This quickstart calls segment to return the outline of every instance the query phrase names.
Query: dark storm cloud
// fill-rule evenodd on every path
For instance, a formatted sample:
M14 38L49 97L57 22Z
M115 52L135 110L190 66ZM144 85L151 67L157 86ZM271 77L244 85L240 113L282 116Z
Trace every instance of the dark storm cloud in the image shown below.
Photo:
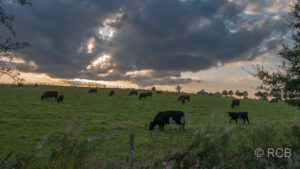
M129 80L143 86L159 84L171 84L190 83L192 79L181 78L180 73L186 71L194 72L207 69L225 63L238 61L251 60L262 54L260 48L275 34L280 37L286 33L287 25L284 19L273 20L270 15L249 16L242 12L250 5L255 12L263 12L262 8L270 6L269 1L242 1L238 3L225 0L188 0L184 1L174 0L141 0L137 1L127 0L89 0L85 1L69 0L35 0L32 7L21 8L14 5L5 5L10 12L16 15L15 26L18 39L30 41L32 47L20 51L26 60L34 61L38 67L35 71L47 73L54 77L65 78L82 78L94 80ZM105 24L111 28L115 29L114 36L109 39L101 38L98 32L100 27L104 27L106 19L117 13L124 13L116 22ZM101 54L109 54L111 58L107 66L86 71L87 65ZM144 70L146 69L154 70L148 75L143 75L135 77L126 74L126 72ZM92 53L87 53L86 44L91 37L95 37L95 45ZM279 42L273 41L268 44L267 50L272 50Z

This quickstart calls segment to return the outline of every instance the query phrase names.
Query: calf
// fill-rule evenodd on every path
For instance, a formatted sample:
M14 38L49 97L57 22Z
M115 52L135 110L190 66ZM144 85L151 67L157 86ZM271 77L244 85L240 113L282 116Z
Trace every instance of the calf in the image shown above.
M138 93L139 92L135 90L131 90L133 91L130 91L129 96L133 95L137 95Z
M64 97L64 95L60 95L57 99L57 103L63 103Z
M41 101L42 100L45 98L53 97L57 99L58 96L58 92L56 91L45 91L41 97Z
M240 100L238 99L234 99L232 102L231 106L233 109L236 105L237 106L239 107L240 103Z
M97 94L97 88L90 88L88 92L89 93L93 93Z
M178 99L178 101L181 101L183 105L184 104L186 99L187 100L190 102L190 96L188 95L181 95Z
M109 94L109 96L114 96L115 92L114 90L111 90Z
M237 125L237 120L239 119L243 119L244 122L244 124L246 119L249 125L248 112L228 112L228 114L230 117L230 122L231 124L231 120L235 120Z
M184 130L185 120L185 113L181 111L162 111L164 112L160 112L157 114L152 122L150 122L149 129L149 130L153 130L156 125L160 126L159 127L159 130L162 131L164 130L164 126L167 124L175 124L175 123L180 125L180 129Z
M140 101L142 98L147 98L145 97L151 96L152 98L152 92L143 92L145 93L140 93L139 98Z

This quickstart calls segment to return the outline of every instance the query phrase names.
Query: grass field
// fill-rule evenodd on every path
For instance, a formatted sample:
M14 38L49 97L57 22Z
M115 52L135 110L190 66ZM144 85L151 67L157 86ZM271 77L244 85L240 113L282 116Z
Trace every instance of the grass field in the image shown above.
M143 101L139 101L137 96L128 96L129 90L121 89L115 89L115 96L111 97L108 96L110 89L98 89L98 94L88 94L88 88L58 87L40 86L36 88L32 87L16 87L4 85L0 87L0 160L4 158L10 151L14 152L35 150L38 144L47 133L52 132L51 136L43 146L42 149L50 151L55 150L60 146L62 138L67 131L68 125L73 122L72 128L72 132L76 132L82 126L81 138L87 138L96 135L96 139L92 141L96 146L96 154L100 156L101 162L117 166L113 163L127 164L129 153L129 137L130 133L135 133L135 157L137 165L145 164L159 157L163 157L175 151L178 151L191 144L195 132L209 123L220 124L225 123L225 125L231 127L236 135L244 133L260 125L271 124L278 130L291 127L299 117L300 114L298 110L283 103L277 103L271 104L264 101L258 101L247 99L241 101L240 109L236 107L234 111L247 111L249 115L250 124L243 125L241 120L237 126L235 123L229 124L229 116L225 113L232 110L230 107L232 99L213 96L209 96L191 95L191 103L187 102L183 105L177 101L179 94L165 92L161 95L154 93L152 98L147 98ZM185 131L179 131L179 126L173 128L167 124L164 132L160 132L157 127L151 133L148 129L148 125L157 113L166 110L181 110L190 114L190 125L186 125ZM52 98L41 100L40 97L45 90L56 90L65 96L64 104L59 104ZM41 164L44 157L39 160Z

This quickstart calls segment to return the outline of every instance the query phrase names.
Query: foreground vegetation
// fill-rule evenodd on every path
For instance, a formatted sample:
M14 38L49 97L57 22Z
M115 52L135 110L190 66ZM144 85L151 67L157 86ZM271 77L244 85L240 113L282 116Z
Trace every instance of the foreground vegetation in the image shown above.
M248 111L250 124L243 125L240 120L238 125L229 123L229 118L226 112L231 110L230 105L232 99L213 96L191 95L191 102L184 105L177 101L178 93L163 93L163 95L154 94L152 98L141 101L135 96L128 96L129 90L119 89L113 97L108 96L110 89L99 89L98 94L87 94L88 88L58 87L40 86L36 88L32 87L26 87L0 86L0 168L129 168L129 133L135 133L135 168L261 168L272 167L295 168L299 167L300 143L300 133L299 114L298 110L283 103L277 103L271 104L264 101L248 100L241 100L241 106L233 111ZM151 132L148 129L148 124L153 119L157 112L165 110L181 110L189 113L191 117L184 132L178 131L179 127L166 126L165 131L161 132L157 129ZM265 149L269 147L278 148L292 148L292 158L256 158L253 151L257 148ZM59 104L52 99L39 100L44 90L57 90L60 94L64 94L65 99L63 104Z

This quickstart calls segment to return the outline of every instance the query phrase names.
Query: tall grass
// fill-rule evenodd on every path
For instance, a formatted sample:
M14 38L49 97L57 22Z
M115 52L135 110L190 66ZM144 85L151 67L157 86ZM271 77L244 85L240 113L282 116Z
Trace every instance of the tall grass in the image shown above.
M181 168L185 169L198 168L204 169L233 168L251 168L255 169L262 168L281 168L298 169L300 166L300 121L296 121L291 127L280 128L276 127L276 124L268 123L270 124L256 124L256 126L250 129L247 125L243 126L234 127L220 123L212 124L214 123L209 123L198 130L195 131L194 136L190 145L180 150L176 151L154 161L145 168ZM267 148L288 148L292 150L292 153L290 158L275 156L274 158L271 153L267 156ZM259 158L255 156L255 150L258 148L262 148L265 153L263 157Z
M227 125L223 123L208 123L194 132L194 135L189 145L184 147L178 147L177 142L179 130L174 129L174 135L169 138L169 144L164 147L165 153L158 155L151 151L155 147L156 138L152 136L151 144L149 144L149 155L151 158L147 161L142 161L136 160L134 168L165 168L169 169L174 168L186 169L197 168L201 169L238 168L284 168L295 169L299 168L300 154L300 121L295 121L293 125L285 128L278 128L275 123L261 124L257 124L251 128L247 125L241 126L231 125ZM78 122L80 127L69 127L74 122L70 122L68 126L65 134L61 137L59 146L55 147L50 146L52 130L46 134L39 142L34 150L30 151L21 150L17 153L10 152L4 157L0 159L1 163L0 168L6 169L17 168L26 168L30 169L35 168L68 169L79 169L86 168L90 169L113 168L130 168L128 164L128 156L121 158L109 159L105 157L105 153L98 148L96 142L102 140L94 136L84 137L81 134L83 130L82 122ZM256 148L261 148L265 150L268 148L290 148L292 153L290 158L269 157L265 156L261 158L256 157L254 153Z

